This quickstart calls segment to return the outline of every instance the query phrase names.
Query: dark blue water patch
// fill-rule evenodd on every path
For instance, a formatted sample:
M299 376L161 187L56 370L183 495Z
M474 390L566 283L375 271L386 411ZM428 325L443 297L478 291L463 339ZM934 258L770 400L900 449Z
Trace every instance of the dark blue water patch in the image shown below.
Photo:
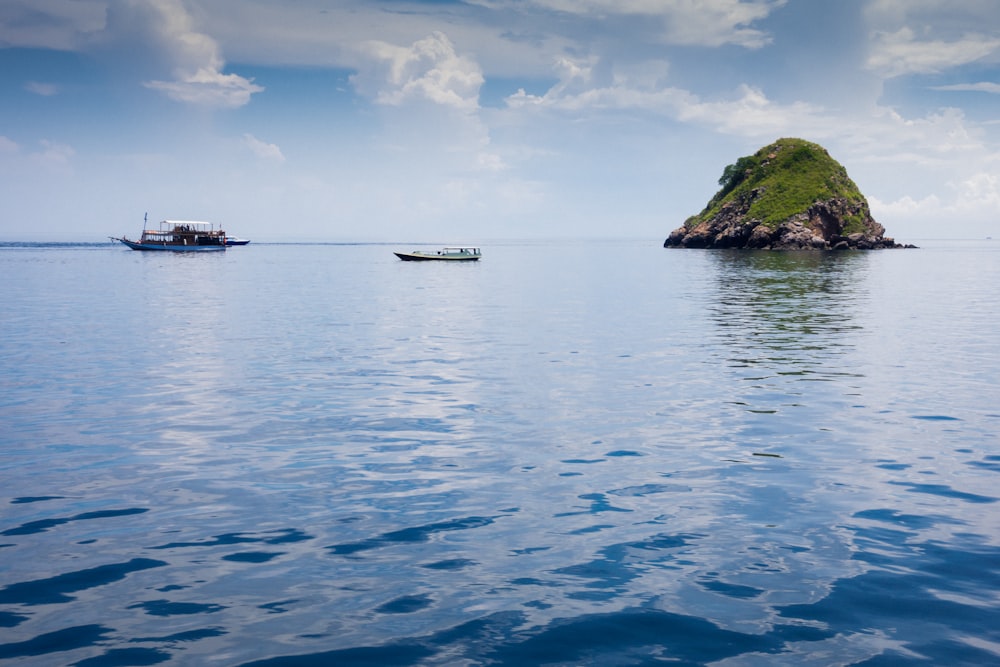
M425 564L420 567L433 570L458 570L477 565L477 561L463 558L458 558L456 559L449 559Z
M960 525L962 522L952 518L938 515L923 515L905 514L893 509L886 508L884 509L874 509L861 511L854 514L854 518L860 518L883 522L896 526L900 526L913 530L921 530L940 524Z
M679 484L653 484L643 484L639 486L629 486L619 489L613 489L607 493L613 496L623 496L633 498L641 498L644 496L651 496L658 493L679 492L690 491L692 487Z
M991 471L996 472L1000 472L1000 456L986 456L980 461L970 461L969 465Z
M63 499L63 496L26 496L12 499L10 504L22 504Z
M153 665L162 663L171 660L171 654L157 649L147 648L115 648L109 649L102 655L89 658L73 663L73 667L124 667Z
M706 589L729 597L741 599L751 599L759 597L767 591L759 588L748 586L729 583L713 579L700 582L701 586Z
M399 597L376 608L375 611L382 614L405 614L417 612L430 606L433 604L433 600L429 595L414 595Z
M227 608L223 605L207 603L172 602L168 600L161 599L146 601L128 606L127 609L143 609L148 615L165 617L169 616L214 613Z
M173 542L161 545L156 545L148 548L155 550L198 547L230 546L240 544L257 543L261 541L258 537L250 537L248 533L228 533L211 537L212 538L188 542Z
M671 535L663 534L652 536L646 540L607 545L598 551L598 557L589 561L556 569L555 573L587 580L583 585L590 589L618 589L624 587L639 576L642 571L655 567L668 568L680 549L691 546L692 535Z
M239 544L248 544L261 543L275 545L299 542L310 540L314 537L299 529L288 528L279 530L271 531L274 535L268 533L258 534L248 532L228 533L214 536L209 539L185 542L175 542L148 547L155 550L197 547L231 546Z
M155 589L159 592L169 592L186 589L189 586L184 586L173 584L171 584Z
M167 566L167 562L143 558L136 558L124 563L105 565L63 574L48 578L11 584L0 590L0 603L9 604L39 605L69 602L76 599L68 594L109 584L124 579L128 574L148 569Z
M531 586L550 587L554 588L562 585L560 583L550 580L544 580L533 577L519 577L510 581L511 584L517 586Z
M254 563L265 563L284 554L286 552L274 552L254 551L252 552L245 552L230 554L223 556L222 560L233 562Z
M971 503L982 504L987 504L997 502L998 498L958 491L947 485L935 484L919 484L910 482L896 481L890 481L889 484L905 487L911 491L917 493L921 493L956 499Z
M587 509L570 512L565 512L552 515L557 518L587 514L598 514L606 512L632 512L631 509L617 507L611 504L604 493L592 493L578 496L581 500L587 500L591 501L590 505Z
M396 641L379 646L351 648L317 653L274 657L242 664L238 667L352 667L356 666L389 667L419 665L422 660L432 657L435 652L420 643Z
M19 642L0 644L0 659L5 659L32 656L46 655L95 646L106 639L113 630L97 624L87 624L67 628L39 635L31 639Z
M615 526L611 524L594 524L594 525L582 527L578 529L569 532L570 535L581 535L600 532L604 530L615 528Z
M138 637L128 640L133 643L146 643L173 644L185 642L193 642L215 637L224 636L227 632L219 628L203 628L192 630L179 632L164 636L152 637Z
M29 617L24 615L10 612L0 611L0 628L7 627L15 627L20 624L29 619Z
M407 528L386 533L370 539L358 542L335 545L325 547L329 552L338 555L348 555L362 551L384 547L400 543L415 543L428 541L435 533L478 528L492 524L497 517L484 517L474 516L454 520Z
M145 508L130 508L121 510L107 510L81 513L70 517L65 517L32 521L17 527L0 532L0 535L8 536L13 535L27 535L46 531L50 528L72 522L126 516L145 513L149 510Z
M298 603L298 599L287 600L268 603L258 606L258 608L273 614L280 613L286 613L289 611L288 606Z
M909 469L913 465L902 463L883 463L875 465L877 468L896 471Z
M927 587L939 585L943 580L921 574L905 575L876 571L837 582L830 594L816 603L777 607L780 617L821 624L836 629L840 635L866 634L872 628L893 628L893 639L904 644L908 653L897 652L890 648L879 658L861 664L923 665L930 664L964 665L995 664L996 655L974 647L962 641L948 638L949 633L941 631L946 618L947 627L961 627L963 636L975 636L994 643L1000 638L1000 613L994 605L986 601L981 605L967 605L925 594Z
M615 450L606 453L605 456L612 457L639 457L644 455L639 452L628 450Z
M944 415L913 415L912 417L913 419L933 421L961 421L960 419L955 417Z
M522 637L514 636L510 640L486 649L481 657L489 664L511 665L548 664L647 664L702 665L749 652L760 653L775 653L781 644L775 638L726 630L704 619L656 610L632 609L610 614L595 614L552 623L542 631Z
M616 562L609 557L605 557L556 569L553 573L559 575L567 575L587 581L583 584L586 588L607 589L614 589L622 587L630 581L634 580L638 574L622 563Z
M425 637L398 639L378 647L358 647L306 654L277 656L244 664L240 667L298 667L384 665L395 666L429 664L437 657L447 657L448 662L504 666L555 664L600 665L642 665L665 664L693 667L748 653L776 654L785 641L819 640L831 635L812 628L789 628L782 625L766 635L753 635L722 629L705 619L657 610L628 609L614 613L585 615L571 619L556 620L540 630L520 630L525 619L519 612L499 612L487 618L473 620Z

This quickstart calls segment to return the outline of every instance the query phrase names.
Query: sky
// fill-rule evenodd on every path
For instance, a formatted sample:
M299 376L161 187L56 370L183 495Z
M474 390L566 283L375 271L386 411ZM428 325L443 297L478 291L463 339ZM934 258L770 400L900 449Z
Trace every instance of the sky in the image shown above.
M817 142L841 163L868 199L873 215L897 241L1000 237L1000 4L993 0L0 0L0 240L89 241L140 233L144 218L212 221L234 235L265 241L480 243L490 239L632 238L661 240L710 200L725 166L784 136Z

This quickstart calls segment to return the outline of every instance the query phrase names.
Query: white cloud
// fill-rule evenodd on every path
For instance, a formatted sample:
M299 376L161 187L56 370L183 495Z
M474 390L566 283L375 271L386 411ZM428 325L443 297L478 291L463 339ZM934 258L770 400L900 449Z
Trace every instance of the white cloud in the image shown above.
M824 123L824 109L804 102L781 104L771 101L761 89L744 84L738 88L739 98L717 102L708 102L699 100L693 96L682 98L683 103L678 109L677 115L680 121L701 123L722 132L743 136L773 138L786 135L793 127L808 131L797 133L814 137Z
M0 135L0 155L12 155L18 153L19 147L17 143L5 136Z
M478 110L479 90L484 81L483 74L477 63L468 57L458 55L452 43L444 33L436 32L406 48L382 42L369 42L364 50L373 58L373 67L352 77L352 81L360 92L372 95L378 104L398 106L415 101L425 101L467 112Z
M979 83L959 84L936 86L932 87L933 90L946 91L960 91L983 92L996 94L1000 94L1000 84L991 82L977 82Z
M237 108L248 103L253 93L260 92L265 89L236 74L223 74L215 69L204 68L190 74L179 73L180 79L173 81L147 81L143 85L151 89L159 90L175 101L189 103L201 106L220 108Z
M192 17L180 0L117 0L110 8L107 30L111 40L130 41L133 48L151 49L168 62L174 80L151 80L144 83L146 87L160 91L177 101L208 107L235 108L247 104L254 93L263 91L262 87L239 75L222 73L225 65L218 43L211 37L197 30Z
M284 162L285 158L280 149L276 144L265 142L248 133L243 135L243 143L257 156L263 159L279 162Z
M867 61L867 67L888 78L909 74L939 72L976 61L987 56L1000 47L1000 39L980 34L968 34L954 41L946 41L935 39L918 39L913 29L909 27L903 27L894 32L879 32L874 35L871 53Z
M823 109L800 101L783 105L770 101L761 89L744 84L737 89L735 97L717 101L707 101L688 91L679 88L657 86L646 78L635 80L626 72L614 71L611 86L591 86L594 62L575 62L563 57L557 64L560 80L542 95L529 95L522 89L506 99L509 108L535 107L577 112L584 110L639 110L661 114L679 121L701 124L729 134L754 137L782 137L790 126L809 124L814 127L822 127Z
M537 9L560 12L599 22L616 17L638 17L648 19L660 28L661 41L679 45L720 46L730 44L751 48L759 48L771 42L771 37L763 31L748 26L765 18L776 9L786 4L787 0L702 0L695 2L688 0L536 0L516 7L530 18ZM509 9L516 6L510 3L485 1L481 3L497 10Z
M1000 178L996 173L978 172L956 181L950 181L945 184L946 193L930 193L918 199L908 194L892 201L883 201L873 195L869 200L873 215L889 229L915 228L930 236L949 236L955 238L977 236L998 231L995 211L1000 210Z
M749 48L759 48L771 43L771 37L762 31L747 27L754 22L766 18L771 12L785 4L785 0L746 2L738 0L704 0L700 2L691 2L687 0L674 0L670 2L651 2L647 4L661 7L667 14L667 38L671 43L687 45L714 46L733 44Z

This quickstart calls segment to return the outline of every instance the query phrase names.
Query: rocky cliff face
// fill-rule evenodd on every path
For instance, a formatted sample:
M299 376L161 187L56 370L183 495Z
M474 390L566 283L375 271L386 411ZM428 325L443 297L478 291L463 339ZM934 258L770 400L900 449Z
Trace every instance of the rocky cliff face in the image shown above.
M667 238L663 247L822 250L895 248L900 247L871 216L867 201L847 175L846 170L818 145L796 139L782 139L727 167L720 182L722 188L699 215L693 216Z

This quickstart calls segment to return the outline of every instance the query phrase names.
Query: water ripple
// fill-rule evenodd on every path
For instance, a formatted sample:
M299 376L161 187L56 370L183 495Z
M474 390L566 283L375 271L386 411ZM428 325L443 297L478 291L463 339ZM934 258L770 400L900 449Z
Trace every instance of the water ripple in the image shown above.
M147 257L110 248L0 248L0 278L7 287L0 309L0 469L5 483L0 495L0 658L27 665L198 664L716 664L991 664L1000 652L1000 537L993 510L1000 461L995 309L983 307L1000 278L997 248L924 248L918 253L664 253L657 243L498 244L478 267L409 266L380 246L266 246L216 257Z

